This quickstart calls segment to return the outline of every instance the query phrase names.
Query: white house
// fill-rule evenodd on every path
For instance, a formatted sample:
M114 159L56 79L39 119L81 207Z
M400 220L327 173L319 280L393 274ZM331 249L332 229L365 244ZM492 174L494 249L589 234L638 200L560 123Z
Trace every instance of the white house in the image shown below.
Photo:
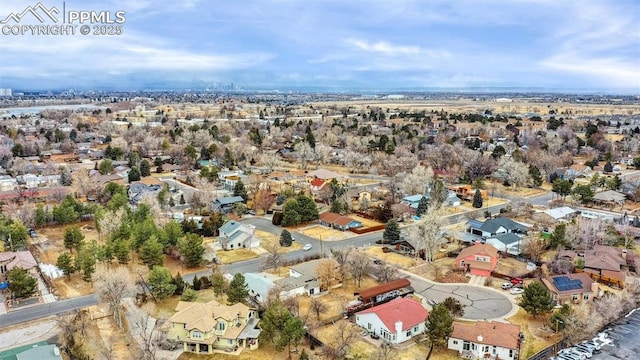
M0 191L13 191L17 185L17 180L9 175L0 175Z
M474 324L455 322L453 324L453 331L448 341L448 349L457 351L462 358L474 360L481 359L518 359L518 355L521 339L520 325L509 324L498 322L489 322L479 321Z
M486 239L486 243L491 245L499 251L504 253L508 253L514 255L520 255L524 246L525 241L523 241L522 237L515 233L504 233L498 235L492 236Z
M254 236L255 226L244 224L232 220L227 222L221 227L219 229L219 242L222 248L226 250L231 250L241 248L252 248L260 246L260 242L258 238Z
M409 298L397 298L389 302L356 313L356 324L362 327L371 333L378 335L386 341L393 344L399 344L411 339L413 336L424 333L425 329L425 321L428 316L427 310L418 302Z

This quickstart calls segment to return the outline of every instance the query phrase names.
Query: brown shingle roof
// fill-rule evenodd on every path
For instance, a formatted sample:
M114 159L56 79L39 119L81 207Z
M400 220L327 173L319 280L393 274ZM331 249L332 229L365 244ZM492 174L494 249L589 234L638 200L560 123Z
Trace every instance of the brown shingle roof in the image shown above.
M465 258L469 256L476 255L486 255L494 258L498 256L498 250L491 245L486 243L484 244L477 243L472 246L462 249L457 257L457 259L461 258Z
M251 309L247 306L240 303L229 306L223 305L213 300L207 303L186 302L180 301L176 307L177 313L167 320L170 322L185 324L185 329L189 331L195 329L205 332L210 331L214 328L218 320L216 320L221 318L228 322L232 322L239 314L239 318L246 318ZM225 339L229 336L225 333Z
M453 323L454 328L450 337L481 344L496 346L509 349L518 349L518 340L520 332L520 327L519 325L496 322L487 322L479 321L474 324L470 324L458 322Z
M373 287L360 291L359 294L360 297L365 300L390 291L401 288L410 286L410 281L405 278L393 281Z
M568 274L553 276L548 276L541 281L548 287L550 291L559 295L577 294L584 293L592 293L592 285L593 281L590 276L586 273L571 273L573 274ZM580 280L583 288L577 289L572 289L561 291L556 287L553 278L559 277L567 277L571 280Z

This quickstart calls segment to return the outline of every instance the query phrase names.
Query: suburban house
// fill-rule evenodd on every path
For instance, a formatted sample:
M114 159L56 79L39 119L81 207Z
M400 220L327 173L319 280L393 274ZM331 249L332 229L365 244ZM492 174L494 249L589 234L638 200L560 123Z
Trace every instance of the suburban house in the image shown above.
M137 182L130 184L127 192L128 194L129 201L132 205L136 205L141 203L144 197L149 196L157 197L158 193L162 190L160 185L148 185L141 183Z
M427 310L417 301L413 299L400 297L386 303L355 313L356 324L367 330L368 332L379 336L386 341L392 344L399 344L411 339L413 336L423 334L425 330L425 321L428 316Z
M582 164L576 164L572 165L565 171L564 176L565 179L573 179L581 177L588 177L592 174L592 170L589 166Z
M345 216L335 213L330 212L326 212L319 215L319 220L320 224L340 230L345 231L351 228L355 228L362 227L362 223L349 217Z
M598 204L610 206L611 207L620 206L624 204L626 199L626 195L620 192L612 190L605 190L607 191L600 192L595 194L592 199L593 202Z
M492 321L491 322L481 321L472 324L453 321L453 331L450 336L448 342L448 349L457 351L462 358L475 360L484 359L519 359L518 355L522 338L519 325L505 323Z
M508 253L514 255L520 255L523 245L522 236L515 233L503 233L495 236L491 236L485 239L486 243L491 245L499 251L501 252Z
M584 301L590 301L599 295L599 289L597 284L592 280L588 274L584 273L573 273L564 275L548 276L542 279L543 284L549 289L554 299L559 305L570 301L576 303Z
M16 179L9 175L0 175L0 191L11 191L15 190L16 186L18 185Z
M325 290L327 289L322 289L318 277L317 270L319 265L328 259L316 259L291 266L289 269L289 277L281 280L277 282L277 285L286 288L290 288L296 284L300 285L304 284L304 288L307 295L313 295Z
M238 181L241 180L246 183L247 177L240 171L222 171L218 173L218 178L220 183L226 191L233 191Z
M184 352L212 354L216 350L222 350L235 351L239 349L257 349L260 330L257 325L259 321L257 310L240 303L229 306L221 304L213 300L206 303L186 302L180 301L176 308L177 313L167 320L169 327L167 334L168 339L179 341L183 343Z
M528 227L520 223L514 221L508 218L499 217L497 218L487 219L486 221L470 220L468 222L468 232L485 238L501 234L508 233L524 234L528 231Z
M465 248L460 251L460 253L456 258L456 266L473 275L489 277L496 266L499 258L498 251L496 248L489 244L476 243L476 244Z
M244 203L244 199L240 196L232 196L230 197L218 198L213 202L212 206L212 210L217 211L224 213L228 213L232 211L236 203Z
M311 182L315 178L323 180L326 182L329 182L334 179L339 182L341 182L349 178L345 175L343 175L327 169L321 168L310 172L306 174L307 181Z
M545 210L544 213L555 221L560 222L565 221L569 221L577 216L577 212L570 207L564 206Z
M424 198L425 198L425 195L419 194L415 195L412 195L403 197L402 202L403 203L411 207L412 209L417 210L420 201ZM426 200L429 200L428 196Z
M584 267L584 272L598 275L602 277L614 279L624 284L626 276L624 269L631 269L636 270L636 259L634 253L625 249L610 246L600 245L596 245L593 250L586 250L583 255Z
M260 246L260 242L258 238L254 236L255 226L251 225L243 224L233 220L224 223L219 229L219 233L218 240L221 247L226 250L232 250L242 248L252 248Z
M32 275L36 275L38 265L35 259L32 254L28 251L20 251L16 252L6 252L0 253L0 275L2 275L16 267L22 268L29 271Z

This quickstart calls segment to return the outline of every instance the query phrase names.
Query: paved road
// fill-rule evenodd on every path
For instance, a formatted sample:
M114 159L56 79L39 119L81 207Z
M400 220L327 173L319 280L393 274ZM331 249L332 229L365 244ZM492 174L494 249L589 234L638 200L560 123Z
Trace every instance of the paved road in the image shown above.
M514 305L508 296L511 296L494 289L470 285L460 284L448 284L436 283L403 271L408 277L416 293L428 299L433 299L439 302L443 301L446 297L453 297L460 301L465 307L464 319L474 320L495 319L504 317L514 310Z
M12 311L6 314L0 315L0 327L4 327L37 319L69 312L98 304L95 295L87 295L51 303L38 305L19 310Z

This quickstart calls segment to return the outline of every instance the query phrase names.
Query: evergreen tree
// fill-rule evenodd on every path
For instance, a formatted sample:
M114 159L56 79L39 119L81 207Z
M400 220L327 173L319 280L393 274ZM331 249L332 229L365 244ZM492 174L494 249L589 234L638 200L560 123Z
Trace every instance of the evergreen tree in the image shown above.
M445 347L450 336L453 330L453 320L448 310L444 304L437 304L429 314L425 323L426 329L426 333L430 343L430 348L427 358L428 360L434 347L441 348Z
M178 241L178 247L180 252L184 258L184 262L187 267L197 267L202 261L202 256L205 250L202 237L200 235L192 233L191 232Z
M180 195L179 204L182 205L186 204L185 197L184 199L184 194L182 194Z
M534 317L548 313L553 309L553 299L552 295L545 285L537 281L535 281L524 288L521 301L519 304L526 312L534 316Z
M162 265L164 260L163 246L158 240L155 235L148 238L142 245L140 249L140 257L141 261L151 269L155 266Z
M613 172L613 166L610 160L608 160L604 166L604 171L605 173L609 173Z
M400 228L398 222L394 219L392 219L387 222L385 226L385 229L383 233L383 239L385 243L392 243L396 242L400 240Z
M38 283L36 279L30 275L26 269L19 267L15 267L6 273L6 277L10 289L14 297L18 299L27 298L31 296L36 292L38 287Z
M282 226L289 226L296 225L302 222L301 217L299 213L299 208L297 200L291 198L284 206L282 220Z
M541 186L543 182L543 178L541 173L539 169L535 166L530 164L529 169L529 174L532 180L533 186L537 187Z
M247 285L245 281L245 277L240 273L236 273L231 281L227 290L227 301L232 304L243 302L248 298L249 292Z
M282 247L290 247L292 243L292 238L291 234L288 230L284 229L283 229L281 233L279 242Z
M212 275L212 287L214 291L214 296L219 297L226 292L227 284L225 277L219 272L217 272Z
M66 227L64 233L64 246L69 250L74 250L78 251L82 245L85 237L81 231L78 227Z
M141 173L139 169L136 167L132 167L134 168L131 168L128 174L128 181L129 183L137 181L140 181L141 177Z
M426 196L423 196L419 202L418 205L416 212L417 215L420 216L428 211L429 201Z
M175 293L176 289L176 285L172 284L172 278L168 270L162 267L156 266L149 272L148 279L148 283L155 298L161 302Z
M148 160L145 159L141 161L139 166L140 170L140 173L142 177L146 177L151 175L151 171L150 164Z
M234 187L233 194L233 196L238 196L242 197L245 202L249 199L248 198L247 191L243 182L239 179L236 183Z
M89 248L85 248L78 252L76 259L76 268L79 269L82 274L82 279L86 282L92 282L92 277L95 271L96 258Z
M176 286L176 290L174 291L174 295L180 295L184 292L186 285L179 271L176 276L172 279L172 284Z
M129 240L120 239L116 241L115 240L113 248L113 252L116 258L120 264L128 264L130 260L130 253Z
M201 285L200 278L196 275L194 275L194 277L192 281L192 287L193 289L198 291L201 289Z
M472 206L475 208L482 208L483 204L483 200L481 192L479 189L476 189L473 199L473 201Z
M60 255L57 260L56 265L60 270L62 270L65 275L70 279L71 274L75 273L75 268L73 263L73 259L71 255L67 252L65 252Z
M342 201L337 199L331 203L330 210L330 212L341 214L344 212L344 205Z

